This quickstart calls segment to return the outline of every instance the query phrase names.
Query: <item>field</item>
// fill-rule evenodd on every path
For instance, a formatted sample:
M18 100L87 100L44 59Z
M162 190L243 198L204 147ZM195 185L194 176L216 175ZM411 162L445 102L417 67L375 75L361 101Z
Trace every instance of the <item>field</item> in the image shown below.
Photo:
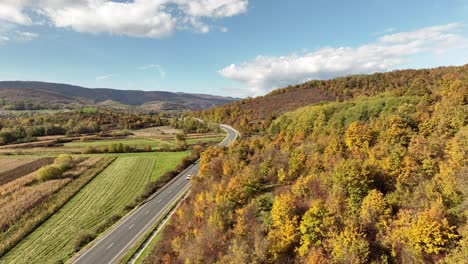
M0 263L60 263L69 259L84 246L98 236L124 215L135 205L138 197L147 192L146 188L149 182L153 182L166 172L173 170L180 162L183 157L190 156L191 151L169 152L180 145L176 144L175 135L182 131L167 127L159 127L132 131L133 136L101 137L96 134L88 134L68 136L50 136L38 137L36 142L0 146ZM67 154L72 157L73 165L71 169L62 173L59 177L43 181L39 180L37 170L46 165L51 164L60 154ZM187 134L186 139L186 147L197 143L220 142L224 136L215 133ZM120 143L127 146L135 147L134 152L120 153L96 153L84 154L90 146L98 148ZM154 152L137 152L150 145ZM162 182L168 181L166 176Z
M56 213L5 255L0 261L0 263L53 263L70 258L75 252L82 237L96 232L117 215L119 216L125 212L125 206L133 202L136 197L143 192L145 185L150 181L156 180L162 173L176 167L182 157L187 156L189 152L172 152L170 153L155 153L149 156L139 156L119 157L110 165L90 182Z
M143 147L148 145L155 149L163 147L170 147L175 145L175 141L171 139L157 138L130 137L125 139L108 140L86 141L82 142L80 141L76 141L63 144L66 148L89 147L110 146L108 145L119 143L126 145L132 146ZM202 136L187 136L187 144L205 143L210 142L217 142L221 141L225 137L223 135L212 134L214 135Z
M35 171L44 165L49 164L54 160L45 158L28 158L24 159L4 158L0 158L0 185L4 184Z
M148 145L152 146L154 148L161 147L165 145L170 146L170 144L159 141L153 140L152 139L135 137L136 138L131 138L112 140L105 140L89 141L85 141L83 142L77 141L66 143L63 145L66 147L87 147L91 146L95 147L100 146L107 146L113 144L120 143L125 145L136 146L140 147Z
M169 139L173 138L177 134L183 133L183 131L182 130L173 128L169 126L162 126L160 127L154 127L136 130L133 130L132 133L137 136L142 137L149 137L161 139L165 138L169 138Z
M53 193L72 180L69 178L59 179L47 181L39 184L33 184L36 180L36 173L32 173L17 180L4 185L0 187L0 231L4 231L22 215L23 213L32 208Z
M16 132L8 136L0 136L7 144L0 143L0 157L3 156L55 157L61 154L69 154L73 155L85 153L93 153L122 152L133 153L147 151L168 151L181 150L196 144L213 144L221 141L224 137L223 132L209 132L205 130L195 130L198 131L206 131L203 133L194 133L187 132L185 135L185 141L176 140L177 135L184 133L185 129L176 129L167 125L161 126L156 126L133 130L117 129L109 129L108 125L99 133L93 128L84 129L88 123L85 123L78 127L84 132L78 133L72 129L70 134L44 135L45 128L41 126L36 129L40 132L34 132L31 127L28 127L28 133L38 133L38 136L26 138L22 138L24 133ZM64 124L57 129L63 134ZM105 116L100 119L103 122L109 118ZM124 151L115 144L122 144ZM196 131L192 129L186 131ZM19 119L14 122L20 122Z
M37 181L35 173L20 178L0 187L0 202L2 203L0 221L3 227L0 233L0 256L15 245L49 217L59 210L74 195L108 165L115 159L113 158L94 157L86 159L67 172L59 179L42 182ZM84 158L79 158L75 161L80 161Z

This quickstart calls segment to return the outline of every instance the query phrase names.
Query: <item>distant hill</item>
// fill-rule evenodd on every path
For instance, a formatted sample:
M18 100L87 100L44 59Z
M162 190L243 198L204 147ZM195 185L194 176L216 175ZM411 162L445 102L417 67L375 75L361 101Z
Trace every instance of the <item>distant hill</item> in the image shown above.
M429 88L439 85L444 78L451 75L464 80L468 79L468 64L457 67L440 67L432 69L408 70L400 70L389 72L364 75L355 75L337 78L330 80L316 80L276 90L264 96L240 100L202 111L197 114L201 118L221 123L231 124L245 134L259 132L270 126L271 122L283 113L308 105L325 102L349 100L357 97L370 96L388 92L411 95L418 94L425 94Z
M117 89L98 88L94 89L71 85L55 83L15 81L4 81L0 83L0 98L11 103L26 102L38 105L50 104L61 105L75 104L80 105L95 105L112 106L116 105L139 106L151 110L182 110L186 109L197 110L204 109L234 101L235 98L198 94L179 93L160 91L115 90Z

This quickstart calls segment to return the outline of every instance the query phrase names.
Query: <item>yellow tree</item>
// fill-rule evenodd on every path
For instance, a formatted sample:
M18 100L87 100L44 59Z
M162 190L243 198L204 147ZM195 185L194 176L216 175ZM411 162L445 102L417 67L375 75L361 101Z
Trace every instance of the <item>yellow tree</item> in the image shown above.
M330 244L332 251L332 256L334 263L366 263L368 259L369 253L369 245L366 239L365 234L361 232L355 227L350 226L346 226L342 232L331 240L330 239Z
M345 140L346 146L350 149L352 153L358 153L362 151L367 151L371 141L372 137L371 131L368 126L355 121L351 123L345 132Z
M268 234L269 251L273 259L276 259L293 248L297 240L297 217L295 214L296 207L295 205L294 196L287 192L286 194L282 194L276 197L271 210L272 228Z

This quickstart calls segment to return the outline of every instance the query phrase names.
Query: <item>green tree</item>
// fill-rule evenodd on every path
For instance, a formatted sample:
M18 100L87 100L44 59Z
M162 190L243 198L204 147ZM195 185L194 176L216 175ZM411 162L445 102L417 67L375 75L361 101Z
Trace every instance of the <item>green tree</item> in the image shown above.
M311 246L321 246L324 242L328 235L329 229L334 225L333 219L327 209L323 203L318 201L313 203L303 216L299 226L299 230L301 235L300 240L300 247L296 248L300 256L304 256L308 253Z

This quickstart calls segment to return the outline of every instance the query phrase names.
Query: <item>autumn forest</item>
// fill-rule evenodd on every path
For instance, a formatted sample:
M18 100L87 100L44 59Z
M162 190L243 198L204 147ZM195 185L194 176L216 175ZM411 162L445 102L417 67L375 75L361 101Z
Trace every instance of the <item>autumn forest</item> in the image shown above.
M228 148L212 147L202 153L199 175L192 180L191 194L178 210L165 230L160 245L154 249L146 263L466 263L468 248L468 130L467 125L468 65L458 67L446 67L424 70L410 70L345 77L327 81L313 81L275 91L263 97L248 99L196 113L198 117L216 122L231 124L242 132L242 138Z

